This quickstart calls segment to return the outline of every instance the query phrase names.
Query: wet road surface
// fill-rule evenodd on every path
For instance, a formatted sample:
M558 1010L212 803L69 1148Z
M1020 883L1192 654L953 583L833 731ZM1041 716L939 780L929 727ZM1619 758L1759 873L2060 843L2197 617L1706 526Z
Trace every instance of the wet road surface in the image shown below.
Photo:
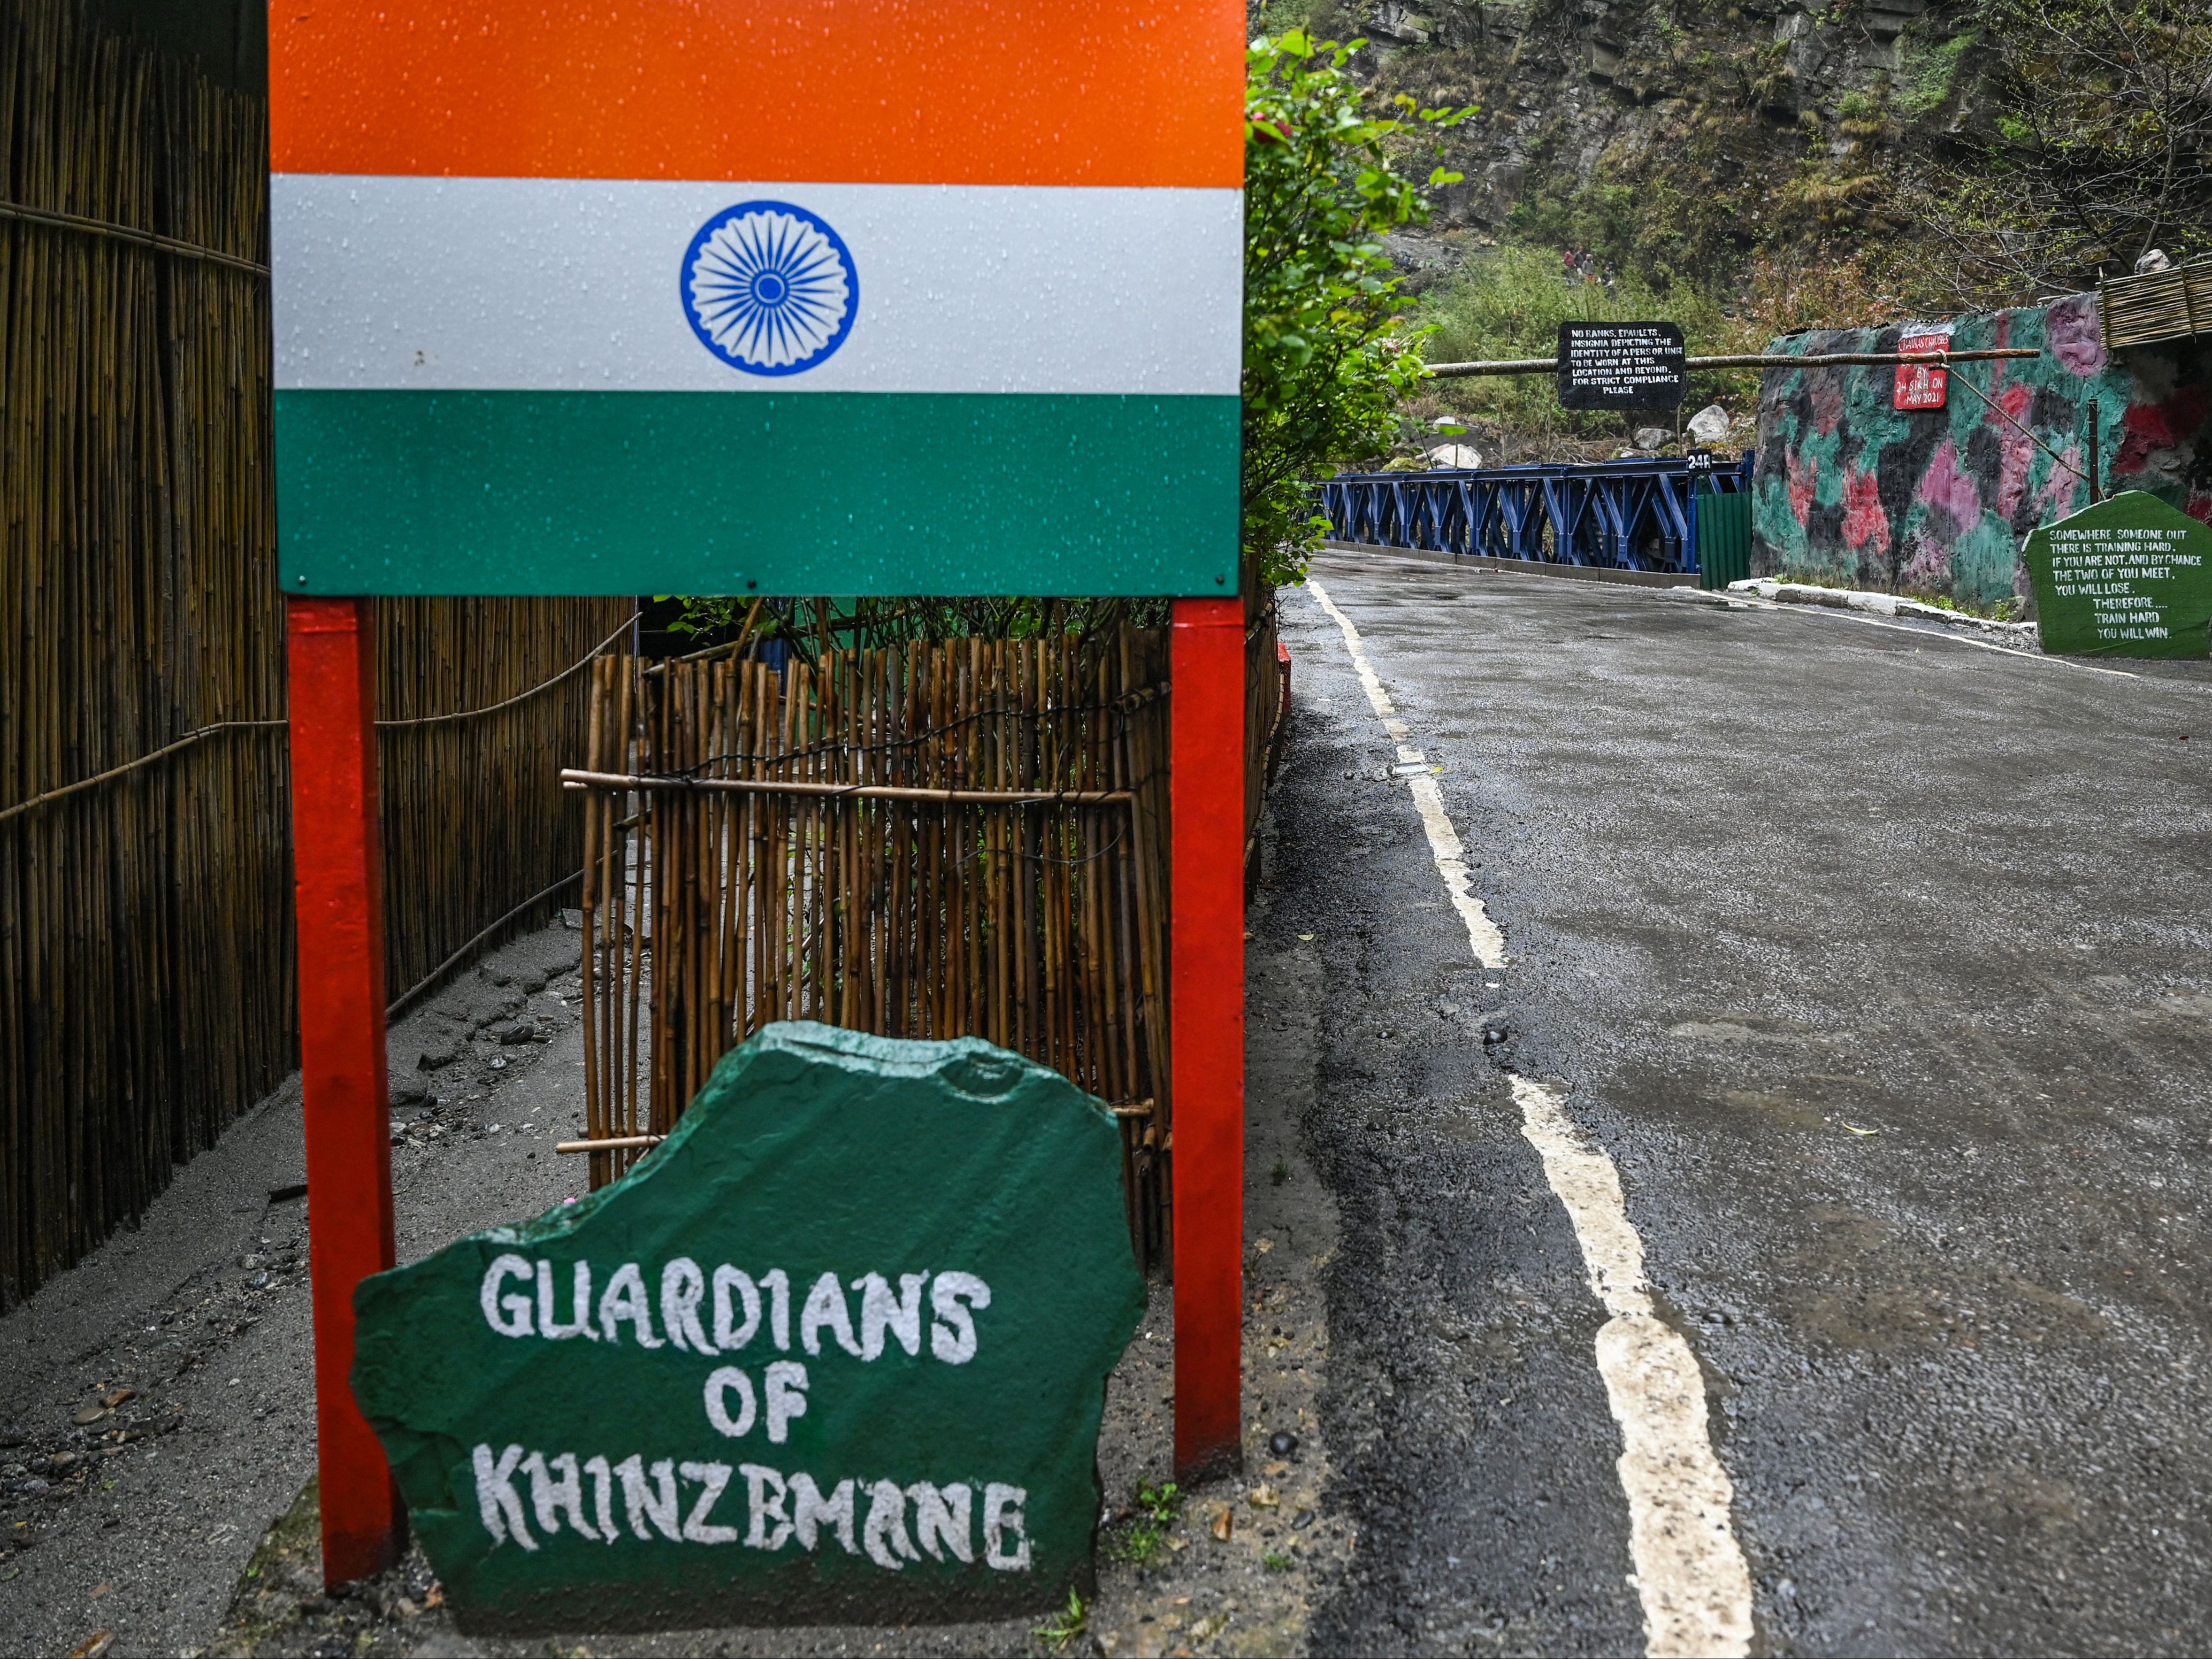
M1695 1349L1752 1588L1758 1652L2194 1652L2212 1644L2212 1434L2208 1434L2206 1042L2212 684L2193 670L2124 678L1825 614L1722 609L1648 591L1325 556L1314 573L1352 623L1442 794L1510 957L1502 970L1478 967L1338 628L1306 592L1285 591L1281 622L1296 663L1295 723L1279 783L1262 945L1314 967L1296 986L1254 980L1254 1030L1317 996L1321 1074L1305 1135L1342 1215L1328 1289L1334 1358L1322 1410L1359 1553L1313 1626L1316 1651L1622 1652L1644 1647L1615 1429L1592 1348L1603 1320L1571 1225L1522 1129L1508 1073L1562 1085L1567 1114L1617 1166L1658 1308Z

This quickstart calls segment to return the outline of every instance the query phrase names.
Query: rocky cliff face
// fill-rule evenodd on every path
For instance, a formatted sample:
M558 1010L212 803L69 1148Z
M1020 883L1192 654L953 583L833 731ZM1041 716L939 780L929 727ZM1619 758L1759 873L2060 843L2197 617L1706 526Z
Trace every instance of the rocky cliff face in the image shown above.
M1702 5L1692 0L1321 0L1300 15L1279 0L1255 18L1263 28L1306 21L1325 36L1370 39L1357 66L1382 91L1411 93L1425 105L1479 103L1482 111L1447 139L1447 160L1467 180L1440 191L1431 235L1481 239L1507 231L1639 264L1657 276L1735 275L1755 251L1785 253L1907 232L1893 199L1899 165L1967 125L1976 40L1967 15L1926 0L1846 0L1820 9L1766 0Z

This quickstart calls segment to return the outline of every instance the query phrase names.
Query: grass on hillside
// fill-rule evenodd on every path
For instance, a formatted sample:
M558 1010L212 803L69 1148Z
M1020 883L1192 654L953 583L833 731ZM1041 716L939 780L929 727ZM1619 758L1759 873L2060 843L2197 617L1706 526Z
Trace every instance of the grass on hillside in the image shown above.
M1534 246L1511 245L1480 252L1455 273L1426 289L1408 317L1408 325L1434 329L1420 348L1429 363L1553 356L1562 321L1674 321L1680 325L1692 356L1759 349L1767 341L1761 325L1729 313L1711 295L1680 283L1662 295L1632 273L1616 273L1609 283L1569 273L1559 252ZM1433 381L1404 412L1416 420L1447 410L1514 436L1517 459L1552 459L1548 452L1592 443L1618 445L1638 425L1672 425L1670 416L1570 411L1559 406L1551 374L1525 374ZM1707 373L1691 375L1685 415L1717 401L1733 414L1749 414L1758 393L1756 373Z

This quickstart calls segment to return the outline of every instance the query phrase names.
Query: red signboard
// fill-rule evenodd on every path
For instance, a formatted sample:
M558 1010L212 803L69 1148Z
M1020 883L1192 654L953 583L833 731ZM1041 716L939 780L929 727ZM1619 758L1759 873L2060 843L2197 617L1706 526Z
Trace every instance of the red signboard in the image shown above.
M1923 362L1898 365L1895 370L1893 407L1898 410L1940 410L1945 407L1948 395L1948 368ZM1908 335L1900 340L1898 349L1900 353L1946 351L1951 343L1948 330L1938 332Z

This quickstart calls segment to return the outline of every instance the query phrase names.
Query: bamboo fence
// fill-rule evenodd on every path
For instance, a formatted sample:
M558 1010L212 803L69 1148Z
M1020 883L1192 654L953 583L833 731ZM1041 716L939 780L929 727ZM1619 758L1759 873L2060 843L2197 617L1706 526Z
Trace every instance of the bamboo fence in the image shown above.
M1288 659L1279 653L1275 599L1271 591L1261 597L1247 595L1245 744L1245 869L1248 890L1260 878L1260 824L1279 753L1284 720L1289 708Z
M1126 1205L1133 1238L1146 1265L1164 1256L1170 1237L1172 1109L1168 1048L1168 714L1165 635L1123 623L1104 635L903 641L775 665L720 653L647 666L623 659L597 665L585 766L564 775L586 795L584 913L586 1102L590 1139L634 1142L590 1153L594 1188L616 1179L672 1127L723 1054L773 1019L805 1018L906 1038L979 1036L1053 1066L1109 1105L1122 1122ZM1248 629L1247 825L1255 829L1285 702L1271 604Z
M2197 258L2162 270L2100 280L2099 293L2103 338L2108 349L2176 341L2212 333L2212 258Z
M427 986L433 973L497 921L511 930L542 921L554 908L573 906L583 866L582 819L558 783L559 760L583 745L591 694L591 673L635 610L631 599L413 599L379 602L379 757L388 994L396 1001Z
M64 0L15 0L0 9L0 1310L11 1305L143 1209L174 1170L292 1068L296 1042L282 604L275 577L270 434L264 106L108 30ZM580 665L630 611L628 600L395 601L379 607L387 960L395 996L496 924L539 920L581 871L581 824L558 790L558 758L581 747L589 679Z

